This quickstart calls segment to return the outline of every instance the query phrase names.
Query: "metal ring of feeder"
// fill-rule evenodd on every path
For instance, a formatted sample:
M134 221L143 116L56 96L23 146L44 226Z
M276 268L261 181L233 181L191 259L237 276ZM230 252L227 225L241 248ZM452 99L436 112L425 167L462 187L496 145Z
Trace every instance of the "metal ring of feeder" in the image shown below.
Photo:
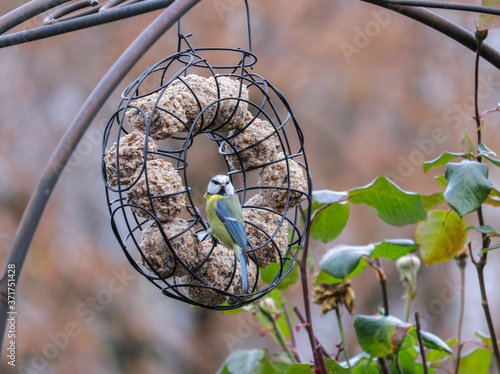
M239 308L265 295L277 286L292 269L304 238L305 227L301 227L301 205L311 205L311 180L304 151L302 132L284 96L265 78L250 72L258 58L250 52L239 48L195 48L189 47L162 60L148 69L124 90L117 108L109 120L104 133L102 153L102 170L113 231L131 265L167 296L190 304L220 310ZM249 263L249 294L242 294L239 263L233 252L208 240L202 241L199 237L208 227L203 215L206 209L195 206L189 183L187 155L197 136L206 136L213 141L226 162L228 172L241 198L248 241ZM163 149L157 144L163 139L174 139L182 145L177 149ZM207 56L215 53L234 63L211 65ZM250 173L260 175L257 185L249 185ZM271 281L266 284L259 282L265 268L267 281L272 268ZM308 217L304 220L307 227Z

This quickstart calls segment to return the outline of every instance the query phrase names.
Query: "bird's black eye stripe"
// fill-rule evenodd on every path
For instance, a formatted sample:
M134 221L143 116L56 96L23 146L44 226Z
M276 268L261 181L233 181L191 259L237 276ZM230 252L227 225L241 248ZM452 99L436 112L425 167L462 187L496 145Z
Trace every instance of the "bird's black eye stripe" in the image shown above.
M215 180L212 180L213 183L217 185L220 185L220 182L219 181L214 179Z

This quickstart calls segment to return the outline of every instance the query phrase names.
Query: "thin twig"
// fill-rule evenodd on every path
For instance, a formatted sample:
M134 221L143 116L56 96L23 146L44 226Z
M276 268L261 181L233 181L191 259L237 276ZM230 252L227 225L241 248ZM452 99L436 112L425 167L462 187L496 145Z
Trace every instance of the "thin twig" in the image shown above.
M310 303L310 299L308 283L307 268L307 260L310 237L310 228L314 219L312 216L310 223L307 227L305 234L304 232L305 237L302 257L299 262L300 268L302 290L306 317L305 324L306 331L308 332L311 348L313 352L315 367L320 369L321 374L327 374L327 370L325 361L321 351L315 343L316 341L313 328L312 321ZM302 208L300 209L305 223L306 216Z
M258 306L259 311L263 314L270 323L271 324L276 338L281 346L288 356L292 363L298 363L297 359L296 358L287 343L280 328L277 326L276 322L273 317L273 316L260 306Z
M423 342L421 331L421 326L420 322L419 313L415 312L416 329L420 350L422 359L422 363L423 369L424 374L428 374L427 361L426 363L425 348Z
M467 263L467 259L465 255L458 258L458 264L460 272L460 282L461 286L460 291L460 311L459 316L457 338L458 346L457 353L455 370L455 374L458 374L459 367L460 363L462 346L462 329L464 316L465 304L465 267Z
M319 341L315 336L315 345L319 347L324 357L329 357L332 355L325 350L323 345L319 342ZM297 307L293 307L295 308L293 309L299 320L303 325L307 323L304 317L300 311Z
M381 263L380 258L376 258L375 261L371 263L371 266L376 270L378 279L381 286L384 306L384 313L386 317L390 314L389 309L389 302L387 284L387 279Z
M341 313L342 308L342 304L338 300L336 310L337 322L339 330L341 337L342 346L345 358L348 368L352 370L350 363L350 357L347 346L345 337L344 332Z
M391 374L391 372L386 357L379 357L378 360L379 365L383 374Z
M488 303L485 283L484 278L484 269L487 263L487 252L484 252L478 261L474 261L472 250L471 253L471 258L476 268L481 292L482 304L489 331L492 341L492 347L498 371L500 374L500 350L498 344L494 325ZM479 99L478 95L479 87L479 58L483 44L484 39L487 37L487 32L476 31L477 46L475 64L474 80L475 84L474 102L475 104L475 118L477 129L477 144L479 145L481 141L482 126L483 122L479 114ZM488 235L484 233L481 233L482 239L482 249L488 248L490 243L490 239ZM477 209L478 221L480 226L485 225L481 206ZM481 162L481 157L478 157L476 161Z
M288 328L290 332L290 341L291 349L298 363L302 363L303 361L298 351L296 342L295 333L295 327L293 326L290 314L289 314L287 305L283 302L282 303L282 307L287 323Z

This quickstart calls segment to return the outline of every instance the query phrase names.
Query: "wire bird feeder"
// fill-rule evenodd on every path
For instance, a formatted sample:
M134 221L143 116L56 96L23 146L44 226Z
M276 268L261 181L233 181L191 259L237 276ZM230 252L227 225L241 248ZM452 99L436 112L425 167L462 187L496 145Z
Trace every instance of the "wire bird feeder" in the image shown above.
M253 52L238 48L193 48L185 35L179 33L179 52L165 58L149 68L124 90L117 108L107 124L103 138L102 169L113 230L128 260L137 271L162 290L163 294L190 304L218 310L239 308L267 294L278 285L293 268L307 229L308 217L304 217L305 227L300 222L302 212L300 205L311 204L311 181L304 150L303 135L286 99L267 79L251 72L257 60ZM191 190L188 157L189 150L195 147L197 137L208 137L225 161L229 175L241 200L248 243L248 294L243 294L240 264L234 252L211 239L204 239L209 226L204 217L205 207L199 208L194 203L204 193ZM227 64L210 64L208 56L222 58ZM207 184L213 175L206 175ZM188 47L180 50L183 42Z

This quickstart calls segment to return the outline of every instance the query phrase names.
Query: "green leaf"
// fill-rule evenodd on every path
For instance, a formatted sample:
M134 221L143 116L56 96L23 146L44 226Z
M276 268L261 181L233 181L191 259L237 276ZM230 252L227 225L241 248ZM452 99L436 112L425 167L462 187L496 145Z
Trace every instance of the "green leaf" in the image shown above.
M465 160L460 163L450 163L446 166L445 173L447 183L447 187L444 196L449 205L462 217L469 213L478 209L488 196L492 187L491 183L488 179L488 165L474 161Z
M266 355L259 365L252 373L253 374L285 374L290 365L288 364L283 363L274 361L267 355Z
M407 332L413 325L404 322L393 316L373 316L359 315L354 322L354 326L358 341L364 351L374 357L383 357L395 353L403 341Z
M420 221L425 219L427 214L423 205L421 196L414 193L404 191L386 177L380 176L370 184L364 187L355 189L349 191L349 201L356 204L362 203L374 208L381 219L394 226L403 226Z
M492 188L488 197L485 201L484 203L487 204L498 207L500 206L500 191L494 188Z
M490 335L487 333L480 331L476 331L475 334L481 341L483 344L490 345L492 344L492 340Z
M430 161L424 162L424 171L426 174L428 170L434 167L438 167L446 164L451 160L457 157L470 158L472 154L466 152L458 153L449 152L445 152L435 159Z
M427 212L432 209L439 205L445 201L444 197L444 193L445 192L441 191L430 195L422 195L422 200L424 207L425 208Z
M480 348L466 353L461 356L459 369L458 374L488 374L491 362L491 358L492 352L488 349L484 349Z
M313 218L310 230L310 234L312 237L325 243L330 242L340 234L348 221L349 213L349 208L348 204L342 203L334 203L326 206L317 211Z
M290 366L289 366L288 370L284 373L289 374L311 374L312 371L311 366L312 365L306 364L294 364Z
M405 239L394 239L383 241L375 245L375 249L369 256L374 259L379 257L394 260L398 259L400 257L413 252L418 249L418 244L411 240Z
M460 146L463 151L469 153L474 154L475 152L474 142L472 140L470 136L466 130L464 124L464 134L462 139L460 143Z
M227 371L231 374L251 374L254 369L258 366L266 354L265 350L257 349L251 350L238 350L234 351L230 354L226 360L225 365ZM220 373L224 373L223 371Z
M496 244L496 245L491 246L482 250L481 253L485 253L495 249L500 248L500 244Z
M364 246L339 245L331 249L324 254L319 264L321 269L333 277L343 280L358 274L361 273L366 265L366 260L362 260L363 255L369 256L375 248L375 244L371 244Z
M328 372L328 374L350 374L352 371L348 369L343 367L338 363L334 360L329 358L325 358L325 362Z
M431 211L426 221L419 223L416 229L416 240L420 245L420 249L422 258L427 265L434 263L443 262L451 259L462 249L466 239L466 232L463 230L466 225L462 218L454 212L440 211Z
M449 346L442 339L435 335L429 332L423 331L421 331L422 340L424 345L425 346L432 349L437 350L439 350L447 352L448 354L452 354L453 352Z
M319 203L320 204L331 204L336 203L344 198L349 194L346 192L339 192L327 190L316 190L312 192L312 200Z
M478 27L478 29L483 31L486 30L500 27L500 17L495 15L487 14L480 14L480 21ZM500 0L483 0L481 5L500 9Z
M279 263L271 263L265 268L260 268L261 280L264 284L269 284L278 276L280 271L281 267ZM284 291L297 282L299 276L299 272L298 263L296 262L293 267L289 274L280 282L276 288L277 290ZM285 262L285 267L288 267L288 262Z
M470 226L465 228L465 230L468 230L473 229L477 231L482 234L492 234L499 235L500 233L500 232L489 225L483 225L481 226Z
M481 155L487 155L497 157L496 153L489 148L483 143L481 142L478 146L478 153Z
M351 278L359 274L363 271L367 264L366 260L362 259L364 255L374 259L380 257L394 260L406 254L413 252L418 249L418 244L409 239L391 239L376 243L372 243L364 246L340 245L336 246L326 252L319 263L321 270L314 284L324 283L331 284L339 283L349 278Z
M362 352L350 358L349 363L346 361L340 362L339 365L345 369L348 369L349 367L354 368L360 366L365 366L365 361L369 361L370 359L370 355L365 352Z
M446 180L445 176L443 175L439 176L432 178L437 181L437 182L440 186L445 188L447 187Z
M412 353L408 350L402 350L398 353L399 357L400 364L404 374L414 374L415 372L415 358ZM393 373L397 373L398 371L393 369Z
M497 159L487 155L483 156L496 166L500 166L500 160Z

